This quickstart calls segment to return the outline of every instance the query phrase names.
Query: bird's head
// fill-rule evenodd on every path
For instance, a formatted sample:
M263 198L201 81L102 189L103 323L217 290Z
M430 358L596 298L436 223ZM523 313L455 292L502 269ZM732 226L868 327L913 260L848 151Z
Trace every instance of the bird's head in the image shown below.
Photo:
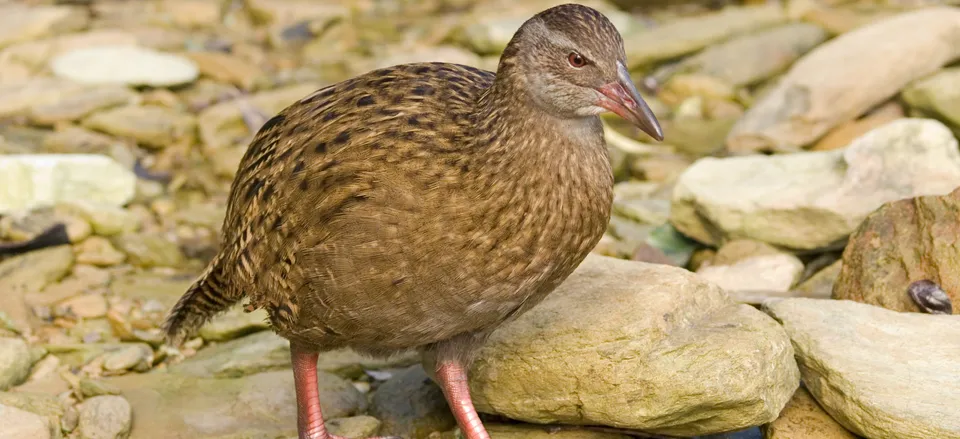
M612 111L657 140L663 140L662 130L654 114L638 92L627 70L622 36L606 16L591 8L574 4L565 4L542 11L524 23L507 46L501 59L500 70L521 76L526 91L538 107L558 117L571 119L592 116L607 111Z

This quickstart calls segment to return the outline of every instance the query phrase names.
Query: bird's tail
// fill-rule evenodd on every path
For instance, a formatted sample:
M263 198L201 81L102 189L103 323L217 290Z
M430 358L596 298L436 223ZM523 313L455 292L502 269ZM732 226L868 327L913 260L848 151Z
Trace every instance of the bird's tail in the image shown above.
M162 328L168 345L178 346L187 338L191 336L205 323L213 317L223 312L236 303L242 298L242 294L231 294L222 281L222 271L217 257L191 286L173 307Z

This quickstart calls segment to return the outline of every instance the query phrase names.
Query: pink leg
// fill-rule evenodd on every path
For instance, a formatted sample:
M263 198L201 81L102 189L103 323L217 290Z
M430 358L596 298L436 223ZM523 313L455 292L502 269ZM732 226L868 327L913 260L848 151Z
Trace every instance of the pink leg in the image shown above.
M292 346L291 351L292 364L294 373L296 397L297 401L297 419L299 439L347 439L342 437L329 434L326 429L320 405L317 377L317 367L318 353L302 350ZM388 437L369 438L372 439L395 439Z
M483 426L475 409L470 396L466 371L461 363L450 361L443 361L437 365L437 378L443 390L449 405L460 427L467 439L490 439L489 435Z

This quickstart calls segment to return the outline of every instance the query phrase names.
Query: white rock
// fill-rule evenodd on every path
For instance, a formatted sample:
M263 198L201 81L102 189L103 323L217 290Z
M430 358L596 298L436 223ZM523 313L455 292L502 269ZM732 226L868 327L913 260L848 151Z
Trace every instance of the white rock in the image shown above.
M46 420L39 415L10 406L0 404L0 439L51 439L51 434L50 429Z
M900 119L877 128L856 139L845 149L766 156L762 155L699 159L680 176L674 189L671 210L671 223L683 233L701 242L716 245L731 239L747 238L793 249L821 249L842 243L867 215L886 202L915 196L947 194L960 184L960 154L957 142L950 130L940 122L927 119Z
M901 313L883 308L851 301L796 298L769 301L764 304L765 311L782 322L795 348L804 382L810 392L830 415L848 429L861 436L873 439L960 439L960 316Z
M734 291L788 291L793 284L798 280L804 269L803 263L795 256L791 254L774 254L750 257L730 265L718 265L706 266L697 270L697 274L727 290Z
M39 155L14 155L0 156L0 215L54 205L59 202L71 201L104 203L116 206L124 205L135 196L136 175L107 156L80 154L41 154Z
M193 61L187 58L136 46L100 46L69 51L52 58L49 65L55 75L81 83L94 84L115 83L133 85L146 85L158 87L178 85L194 81L199 76L199 69Z

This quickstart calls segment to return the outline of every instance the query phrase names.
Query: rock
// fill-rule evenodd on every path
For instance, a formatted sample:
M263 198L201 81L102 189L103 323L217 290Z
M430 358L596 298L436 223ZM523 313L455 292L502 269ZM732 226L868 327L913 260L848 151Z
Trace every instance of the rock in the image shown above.
M80 29L86 25L87 17L82 9L66 6L59 6L12 4L0 4L0 48L19 42L32 40L47 36L59 31L62 32Z
M114 295L125 298L145 302L157 302L163 310L170 309L196 279L195 274L180 274L172 275L160 273L134 273L128 275L120 276L110 284L110 289Z
M376 418L369 416L353 416L353 417L329 419L326 423L327 427L331 434L349 438L364 438L374 436L379 430L381 426L381 422Z
M412 439L426 439L431 433L444 431L456 427L456 421L451 413L442 391L428 376L421 365L413 365L396 374L381 385L373 395L371 402L370 414L382 421L380 433L384 435L396 435Z
M960 207L960 189L943 196L926 196L887 203L868 216L852 235L844 252L842 268L833 290L833 298L861 302L898 311L921 312L908 293L910 283L921 280L929 280L939 285L955 303L960 303L960 272L954 262L958 246L955 239L957 232L956 212Z
M73 154L29 155L0 155L0 214L4 214L50 206L65 200L99 202L114 205L122 205L131 200L135 192L135 175L108 157L97 155Z
M205 51L203 52L191 52L186 55L196 63L201 74L221 82L231 83L244 90L252 90L258 83L262 83L266 78L258 67L234 55L220 52Z
M164 0L159 5L161 9L167 16L172 23L179 27L194 28L213 26L219 22L221 18L221 5L216 2L212 2L205 0Z
M16 116L25 116L30 113L31 108L54 104L62 99L62 97L81 93L86 87L82 85L54 78L40 77L17 81L0 83L0 117L4 118Z
M681 72L692 71L710 75L735 86L751 85L767 79L787 69L798 58L827 39L827 34L824 29L816 25L807 23L790 23L734 38L727 41L707 48L701 52L685 59L676 66L667 67L670 71Z
M100 380L88 379L83 378L79 382L79 388L80 392L84 398L89 398L104 395L119 395L121 390L113 386Z
M844 122L838 125L812 146L809 149L813 151L822 151L846 147L857 138L876 128L878 128L890 122L904 117L904 111L898 103L894 102L890 102L872 111L858 120Z
M565 426L557 431L553 431L548 427L531 425L486 423L485 426L489 433L492 439L630 439L630 436L623 434L610 433L591 431L578 428Z
M78 427L81 439L124 439L130 436L130 432L132 421L132 413L130 404L123 397L114 395L104 395L89 398L80 405L80 415Z
M99 266L108 266L117 265L123 263L127 258L126 254L116 249L107 238L95 236L86 240L77 247L77 263L96 265Z
M169 372L174 373L202 377L235 378L271 370L288 370L291 363L289 342L270 331L262 331L257 333L232 340L201 350L195 355L178 364L169 366Z
M745 153L760 151L792 151L810 144L839 124L854 119L869 109L890 98L906 85L933 72L960 56L960 45L953 44L960 36L960 8L937 7L916 10L870 24L840 36L818 47L802 58L779 80L776 86L751 108L733 128L726 140L730 152Z
M349 11L345 5L335 2L304 0L249 0L246 4L247 9L256 22L271 24L286 24L309 20L331 19L348 15Z
M107 353L104 357L103 366L104 370L111 372L120 372L128 370L136 370L142 372L149 371L152 366L154 354L152 349L149 345L142 343L129 343L120 349Z
M57 206L67 212L74 213L86 219L91 225L96 235L107 236L136 231L140 226L139 221L131 212L115 205L79 200L70 200Z
M534 14L544 9L564 3L564 1L552 0L539 0L520 3L507 0L502 0L485 3L482 8L478 8L464 18L462 28L457 30L460 41L477 53L483 55L499 55L522 24ZM635 27L632 18L614 6L602 0L585 0L578 3L595 9L606 15L622 34L627 34Z
M64 301L59 305L65 309L68 309L70 313L82 318L95 318L104 317L108 309L108 305L105 297L99 294L83 294Z
M104 381L119 388L130 403L137 417L129 437L140 439L215 437L281 437L288 435L296 436L296 407L292 373L288 370L266 372L235 379L196 378L167 373L132 374L109 378ZM355 389L351 383L331 374L320 372L318 376L320 398L325 417L334 418L350 416L362 412L366 407L364 396Z
M78 120L96 111L116 106L133 103L137 97L136 93L124 86L111 85L93 87L68 95L57 101L31 107L29 114L30 119L35 123L41 125L51 125L61 122Z
M24 299L27 294L40 291L50 284L59 280L69 273L74 261L73 251L70 246L64 245L34 251L13 257L0 262L0 290L5 296L0 302L0 310L22 328L28 327L28 323L32 317L32 313L27 309Z
M240 106L237 100L231 100L208 107L201 112L198 117L198 131L205 153L210 155L217 151L234 145L237 139L242 139L253 134L244 122ZM318 89L320 84L312 83L304 83L276 89L255 94L246 99L247 103L262 114L269 115L275 114L284 108ZM240 151L247 149L245 143Z
M97 113L83 121L83 125L88 128L105 132L115 136L134 139L140 144L157 148L163 148L172 144L190 141L194 135L196 124L194 119L191 115L168 108L156 106L125 106Z
M803 263L794 255L777 251L766 245L759 246L764 250L753 255L746 255L737 259L733 259L727 256L731 251L723 252L726 248L739 243L751 243L745 245L754 245L754 242L739 240L725 244L720 250L711 265L699 267L697 274L726 290L735 291L788 291L800 277L804 269Z
M776 420L764 427L764 439L857 439L857 437L845 429L825 412L805 388L801 387L796 392Z
M689 436L735 430L774 420L800 383L788 338L776 324L751 306L735 304L721 289L680 268L646 264L590 255L560 287L534 308L496 330L480 352L470 372L474 402L480 411L529 422L606 425L670 435Z
M902 98L909 106L929 113L949 122L953 127L960 127L960 87L960 68L955 67L942 70L933 75L915 81L902 91Z
M2 404L0 404L0 439L20 439L24 438L39 439L52 439L51 428L43 417L33 413L13 407Z
M238 306L232 308L225 313L213 319L202 327L200 329L198 334L207 341L226 341L255 332L269 329L268 318L265 311L261 310L247 313L243 311L242 307Z
M388 67L401 64L421 62L440 62L462 64L482 68L483 63L481 59L478 55L456 46L444 45L446 46L426 47L419 47L413 50L392 50L386 53L384 57L376 59L372 69Z
M627 59L631 68L646 65L692 53L712 44L739 35L784 23L788 19L782 7L776 4L763 5L765 6L728 7L716 13L704 14L694 17L678 19L646 31L640 31L624 36Z
M100 154L109 155L116 159L115 152L121 148L127 148L118 139L74 125L62 125L43 139L43 151L47 153L70 154Z
M28 241L34 239L48 231L56 225L61 224L65 227L67 236L70 242L75 243L85 239L93 232L90 224L81 218L50 208L41 208L24 213L6 216L0 219L0 235L11 241Z
M0 390L6 390L23 382L29 375L31 367L33 362L30 350L26 342L18 338L0 337Z
M200 73L197 67L191 60L180 56L164 53L143 47L121 45L117 46L102 46L72 50L53 57L50 61L50 68L56 76L85 84L112 84L141 85L157 87L166 87L184 84L194 81Z
M913 196L946 193L960 185L960 155L957 151L957 141L942 123L923 119L904 119L887 124L860 137L844 150L774 155L700 159L682 174L674 188L670 222L682 233L703 243L716 246L730 239L748 238L791 249L811 250L828 248L842 243L867 215L885 202Z
M843 265L842 260L838 260L828 266L818 271L812 276L798 285L795 289L799 297L804 297L824 299L830 298L835 284Z
M850 301L797 298L766 302L765 311L782 323L794 345L803 380L807 388L825 410L844 427L858 435L875 439L960 438L960 398L956 377L960 376L960 345L953 341L960 339L960 316L901 313L870 305Z
M137 234L130 233L116 236L112 242L126 253L130 263L145 268L158 266L163 267L176 267L183 263L184 257L176 243L168 238L157 234Z

